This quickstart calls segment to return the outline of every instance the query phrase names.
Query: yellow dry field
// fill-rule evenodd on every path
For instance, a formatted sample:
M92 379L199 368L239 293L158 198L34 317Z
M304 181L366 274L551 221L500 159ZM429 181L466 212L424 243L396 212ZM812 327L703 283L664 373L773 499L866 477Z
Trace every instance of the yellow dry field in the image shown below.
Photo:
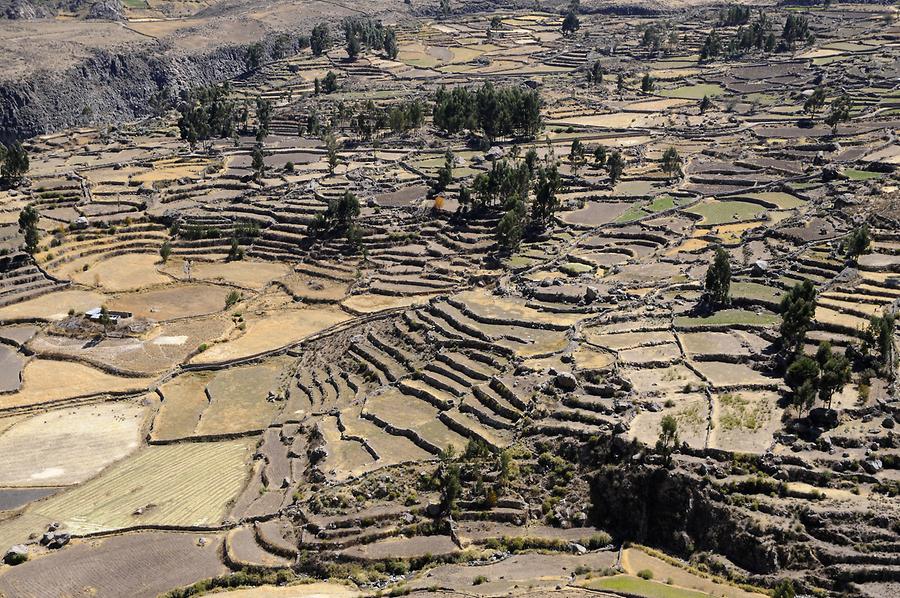
M525 300L510 298L503 298L492 295L483 290L463 291L454 298L463 302L474 313L483 317L508 319L526 322L534 322L569 326L573 326L588 316L584 314L571 314L551 313L537 310L527 306Z
M350 318L347 314L336 308L321 308L311 307L304 309L289 309L267 314L262 317L252 320L248 317L246 329L243 334L233 339L216 344L193 358L191 363L216 363L253 356L287 346Z
M134 317L161 321L200 316L212 314L223 310L230 288L208 284L178 284L159 289L120 295L106 303L109 309L128 311L134 314Z
M184 178L195 178L208 166L212 164L212 160L204 160L194 159L190 160L172 159L158 160L151 169L136 175L132 177L132 181L139 183L153 183L163 181L173 181Z
M415 305L423 305L437 295L397 296L391 296L376 294L362 294L350 296L340 304L349 311L362 315L370 314L389 309L408 307Z
M229 594L229 598L356 598L363 594L349 586L326 582L317 582L308 584L289 586L264 586L223 592L222 594Z
M193 262L191 273L192 279L222 282L244 288L258 290L264 287L274 280L288 274L291 270L288 265L269 262L257 262L242 260L233 262L221 263ZM183 281L187 278L183 270L184 261L171 258L161 270Z
M57 410L32 416L14 425L0 436L0 486L53 486L79 483L99 473L105 466L126 456L139 447L141 426L144 419L144 409L134 403L123 401L112 403L101 403Z
M158 272L156 264L160 261L158 255L149 253L133 254L129 253L112 257L94 264L87 270L73 273L70 278L75 282L89 286L98 286L109 291L121 291L137 289L171 282L171 278Z
M672 586L704 592L712 596L720 596L726 598L765 598L766 594L752 593L724 583L719 583L711 579L699 576L648 554L637 548L629 548L624 551L622 559L622 565L626 573L636 575L640 571L647 569L653 572L653 579L662 580L672 579Z
M191 436L196 427L201 415L208 405L209 401L204 391L206 384L212 379L212 375L207 373L187 373L167 382L160 387L163 399L152 426L151 436L152 440L169 440Z
M243 367L227 369L216 373L205 388L211 401L202 415L195 431L196 435L209 435L238 433L253 430L262 430L272 421L280 408L280 403L267 400L269 391L276 391L279 386L282 372L289 366L290 360L286 358L275 358L264 362Z
M840 312L820 305L816 310L815 315L815 320L821 324L838 326L849 332L866 329L869 323L868 320L857 316Z
M592 115L588 116L580 116L564 118L553 122L552 124L567 126L583 126L603 128L617 128L645 127L650 124L649 117L643 114L639 113L616 112L616 113Z
M111 392L139 391L147 388L152 383L152 379L114 376L96 368L74 362L39 359L33 359L24 367L22 388L17 392L0 396L0 408L17 407L55 402L67 399Z
M185 443L162 446L152 446L127 459L116 464L97 477L80 486L36 504L29 512L63 523L71 533L80 534L125 528L140 525L209 526L221 523L232 501L245 485L252 449L257 441L253 437L223 442Z
M82 313L90 309L102 306L106 300L106 296L96 292L77 290L66 290L46 294L30 300L0 308L0 321L8 320L33 319L56 321L64 319L70 309L74 309L77 313Z

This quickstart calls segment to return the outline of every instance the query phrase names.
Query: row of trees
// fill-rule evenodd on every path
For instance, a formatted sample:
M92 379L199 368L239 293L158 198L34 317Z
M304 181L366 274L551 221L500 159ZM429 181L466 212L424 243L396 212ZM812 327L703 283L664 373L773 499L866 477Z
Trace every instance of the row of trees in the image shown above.
M346 50L351 60L355 60L363 49L376 50L383 50L386 56L391 59L395 59L399 50L395 31L391 28L385 27L379 22L367 17L347 17L342 23ZM334 44L328 23L319 23L313 28L309 40L309 44L314 56L320 56Z
M833 396L850 381L853 369L852 357L858 358L860 367L873 367L891 377L897 359L894 338L896 327L895 317L890 314L872 317L867 329L861 332L862 343L858 349L849 348L847 355L836 353L827 341L820 343L814 357L803 354L808 332L812 329L817 305L816 290L811 281L802 281L789 290L781 299L780 352L782 363L786 364L785 381L791 391L791 400L799 414L811 409L817 398L830 409ZM730 304L731 265L728 255L722 248L717 248L712 263L707 271L702 303L706 308L716 309ZM865 251L869 243L868 229L864 225L849 235L844 246L848 257Z
M535 234L546 230L559 206L558 194L562 191L564 184L555 159L549 158L540 163L535 149L530 149L522 160L513 161L509 160L495 161L488 172L476 175L471 190L466 187L460 189L459 200L464 212L498 208L504 212L497 225L496 236L501 250L513 251L527 234ZM447 155L445 175L450 175L451 155Z
M592 152L594 160L594 164L596 168L606 168L610 181L611 185L615 185L620 178L624 171L625 165L625 161L620 151L615 150L609 154L603 145L597 145ZM587 164L587 150L583 143L580 139L575 139L571 146L569 154L569 160L573 170L576 175L580 167Z
M322 238L331 238L343 236L353 245L359 247L361 240L361 232L356 221L360 213L360 205L357 196L348 190L342 196L330 199L325 211L317 215L314 221L308 226L308 231L311 236Z
M851 117L852 105L852 101L849 95L845 94L841 94L832 101L830 107L828 114L827 113L823 121L832 128L832 134L836 135L837 131L837 127L840 123L849 121ZM827 97L826 89L822 85L818 85L806 99L803 106L803 111L807 114L814 117L825 105Z
M298 124L298 134L320 135L330 130L349 130L361 138L367 140L378 136L381 131L390 131L395 134L404 134L424 126L426 111L426 105L418 100L403 101L389 106L379 107L372 100L356 105L338 102L330 118L324 118L315 110L311 110Z
M236 107L234 102L229 98L230 90L229 84L219 86L202 87L182 92L177 107L179 114L178 126L181 138L192 144L202 140L225 137L231 137L235 131L236 117Z
M451 135L466 130L482 133L489 144L502 136L533 137L538 133L542 125L541 113L542 101L537 91L515 86L495 87L491 82L486 82L480 88L473 90L467 87L456 87L448 91L443 85L436 93L433 119L435 126Z
M786 52L795 48L798 43L805 44L812 42L814 38L809 28L808 20L800 15L789 14L782 29L780 40L775 34L772 23L767 15L761 11L753 22L749 24L749 8L743 7L732 15L730 8L726 18L727 23L733 21L740 25L732 37L725 43L715 28L711 30L705 39L700 51L700 61L709 61L721 56L736 57L754 49L768 53L774 52Z

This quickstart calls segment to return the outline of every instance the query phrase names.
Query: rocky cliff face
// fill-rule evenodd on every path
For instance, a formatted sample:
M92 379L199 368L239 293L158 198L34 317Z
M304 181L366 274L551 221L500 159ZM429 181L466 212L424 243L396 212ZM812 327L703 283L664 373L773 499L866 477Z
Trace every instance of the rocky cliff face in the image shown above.
M753 529L702 480L689 475L654 467L610 467L599 472L592 485L593 511L596 523L620 539L658 546L686 557L696 551L712 551L723 555L740 567L757 574L772 574L786 565L778 549L778 539L774 537L776 530L767 530L764 535Z
M150 114L154 101L161 96L174 97L183 89L220 82L241 75L246 69L246 46L222 46L208 53L189 55L182 52L168 51L157 46L136 52L96 50L91 57L72 68L55 72L39 72L24 80L0 81L0 140L4 143L74 126L105 124L137 119ZM271 47L267 47L267 56L271 59Z

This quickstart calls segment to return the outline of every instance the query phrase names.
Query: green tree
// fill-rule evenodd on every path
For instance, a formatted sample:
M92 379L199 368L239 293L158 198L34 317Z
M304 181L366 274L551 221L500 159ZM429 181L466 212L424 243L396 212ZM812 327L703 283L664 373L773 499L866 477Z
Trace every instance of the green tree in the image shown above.
M821 86L817 86L811 95L805 100L803 107L804 112L813 116L824 106L826 95L825 89Z
M705 282L705 299L712 307L729 305L730 299L731 266L728 254L721 247L717 247L713 261L707 270Z
M623 73L618 73L617 75L616 82L617 90L620 92L624 91L626 87L626 82L625 77Z
M449 16L451 11L450 0L440 0L440 9L441 13L444 17Z
M516 249L519 245L524 235L526 224L526 209L525 202L520 195L516 195L510 201L510 207L497 224L497 241L500 248L505 251L510 252Z
M3 159L2 167L0 167L0 176L7 185L15 185L19 183L27 172L29 168L29 159L26 151L20 142L17 141L9 147L5 149Z
M326 210L318 215L309 228L309 232L314 236L333 236L339 234L345 234L350 238L356 226L356 220L360 213L360 206L359 201L355 194L347 190L341 197L330 199Z
M806 43L811 37L807 18L803 16L792 14L788 14L782 32L782 38L788 47L793 48L798 41Z
M585 161L585 154L586 154L584 145L581 140L576 138L572 143L570 148L569 157L573 172L577 174L577 172L580 167Z
M535 196L532 206L531 219L534 226L540 230L545 230L552 220L553 216L559 207L559 201L557 195L562 189L562 179L559 173L557 165L555 163L537 169L537 182L535 188Z
M806 337L806 333L811 329L816 307L816 290L810 281L806 280L801 283L797 283L790 291L783 296L780 304L782 319L780 330L783 355L788 356L796 355L802 347Z
M834 353L829 341L822 341L819 346L815 357L821 372L819 384L819 399L831 409L833 395L840 392L851 379L852 371L850 362L846 356Z
M319 23L313 29L310 38L310 46L314 56L320 56L329 48L331 43L330 38L330 31L327 23Z
M810 410L814 403L820 384L820 368L817 361L805 355L799 355L786 370L785 377L785 383L792 389L792 402L798 411L798 415L802 414L804 410Z
M25 242L24 247L26 252L32 255L36 253L39 239L39 228L38 230L39 213L34 207L29 205L21 211L18 219L19 231L23 233Z
M788 578L777 583L773 590L773 598L796 598L796 591L793 582Z
M561 29L564 36L568 36L574 34L580 27L580 21L575 11L573 10L569 10L563 20Z
M714 29L709 32L700 53L700 57L701 61L707 61L717 57L721 54L722 48L721 40L716 30Z
M252 161L251 166L254 173L254 178L258 180L264 175L266 167L263 150L261 145L257 143L252 152Z
M620 178L624 171L625 162L620 151L616 150L611 153L607 159L606 166L610 179L611 185L615 185Z
M455 510L457 501L461 492L462 488L460 480L460 467L456 462L442 464L440 467L440 503L442 512L446 514Z
M337 76L334 72L329 70L326 74L322 82L321 88L324 93L329 94L337 91L338 87Z
M171 243L166 239L161 246L159 252L162 262L166 263L171 254Z
M99 322L104 328L104 329L108 329L113 323L107 307L103 304L100 311Z
M679 438L676 419L671 415L664 415L660 424L660 431L655 450L663 456L667 465L671 462L671 456L675 450L679 442Z
M712 102L708 96L704 95L699 104L699 110L702 115L712 107Z
M593 152L594 161L597 168L601 168L606 165L607 157L607 152L605 147L601 145L598 145Z
M851 260L855 262L859 256L869 252L871 244L871 235L867 224L863 224L852 231L844 242L844 246L847 259Z
M228 262L242 260L244 256L244 250L240 246L238 240L236 236L231 238L231 243L228 255L226 259Z
M863 341L862 348L863 354L874 358L877 366L889 376L893 374L893 369L897 359L895 342L896 322L896 316L892 314L886 314L882 316L871 316L869 325L863 333Z
M215 138L227 138L232 136L235 131L235 122L237 118L236 107L233 101L229 99L230 88L227 84L222 86L213 86L202 88L198 88L182 93L177 109L180 115L178 125L181 138L193 145L199 141Z
M587 82L590 84L599 85L603 82L603 78L605 73L603 67L599 61L595 61L590 68L587 73Z
M351 60L355 60L358 56L361 50L361 43L355 33L351 32L347 35L346 44L346 49L348 56Z
M328 134L325 139L326 155L330 174L334 174L335 169L339 162L338 149L338 145L336 139L333 134Z
M245 63L247 71L252 71L257 69L262 63L264 53L264 49L261 43L256 43L249 46L247 49L245 57Z
M669 146L664 152L662 156L662 169L670 178L681 173L682 159L675 147Z
M643 93L650 93L654 90L655 86L655 80L649 73L645 73L641 81L641 89Z
M441 192L447 189L453 181L453 171L454 155L449 149L445 153L445 160L443 166L438 170L437 177L434 187L435 192Z
M256 100L256 110L257 128L256 139L258 142L262 142L268 134L272 116L272 103L261 96L258 96Z
M384 35L383 48L387 57L392 60L396 59L398 55L399 49L396 36L396 31L392 28L387 28Z
M833 100L830 106L830 109L824 120L826 124L832 127L832 135L837 135L837 126L842 122L849 122L852 108L852 101L849 95L843 94Z

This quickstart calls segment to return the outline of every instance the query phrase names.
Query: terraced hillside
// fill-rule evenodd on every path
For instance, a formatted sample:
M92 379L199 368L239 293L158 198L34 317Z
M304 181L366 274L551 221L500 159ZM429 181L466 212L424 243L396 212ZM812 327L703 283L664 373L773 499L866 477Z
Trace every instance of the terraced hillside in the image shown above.
M278 18L291 3L126 2L121 28L182 46L221 23L217 47L236 32L224 86L158 88L152 117L111 127L84 111L83 126L22 140L29 164L17 170L18 146L10 145L0 171L0 552L0 596L190 596L218 590L240 596L639 596L643 597L896 596L900 591L900 414L896 315L900 302L899 22L894 7L875 5L758 6L545 4L417 3L398 11L314 2L276 46L254 47L250 29ZM81 16L59 8L47 31Z

